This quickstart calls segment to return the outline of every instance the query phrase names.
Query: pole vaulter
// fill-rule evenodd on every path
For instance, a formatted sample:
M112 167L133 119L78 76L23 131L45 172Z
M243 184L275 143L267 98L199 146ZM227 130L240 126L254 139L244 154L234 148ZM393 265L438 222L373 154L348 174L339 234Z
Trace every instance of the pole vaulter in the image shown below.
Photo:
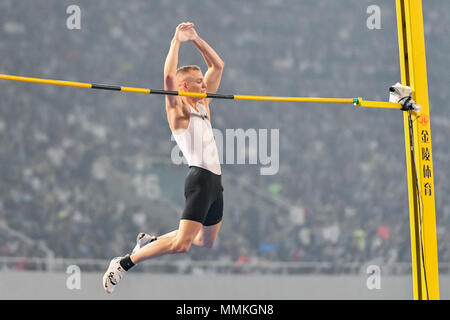
M12 75L0 74L0 79L54 85L107 90L151 94L169 95L202 98L289 102L314 103L351 103L355 106L404 110L404 122L406 165L408 181L413 288L413 295L416 300L430 299L435 300L439 299L439 277L435 209L435 191L432 157L430 118L427 78L422 6L422 0L396 0L397 24L401 76L401 82L389 88L390 94L389 102L379 101L370 101L360 97L354 98L287 97L243 95L235 94L231 95L150 89L111 85L46 79Z

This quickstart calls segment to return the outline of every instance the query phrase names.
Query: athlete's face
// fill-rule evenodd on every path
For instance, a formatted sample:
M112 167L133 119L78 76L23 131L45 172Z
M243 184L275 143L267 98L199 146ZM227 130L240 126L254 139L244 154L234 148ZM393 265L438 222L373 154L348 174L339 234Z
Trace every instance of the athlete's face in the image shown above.
M182 87L183 91L190 92L197 92L206 93L207 86L206 85L202 72L198 70L193 70L187 75L182 83Z

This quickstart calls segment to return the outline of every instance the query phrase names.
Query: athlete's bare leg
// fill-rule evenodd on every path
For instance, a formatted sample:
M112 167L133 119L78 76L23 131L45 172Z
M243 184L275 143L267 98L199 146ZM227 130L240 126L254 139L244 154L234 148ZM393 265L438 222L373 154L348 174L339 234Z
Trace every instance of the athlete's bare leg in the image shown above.
M200 230L192 243L193 245L201 247L205 247L212 248L217 238L222 222L217 223L217 224L209 226L203 226ZM157 237L158 240L167 238L171 238L176 237L177 233L178 233L178 229L173 231Z
M203 247L212 248L216 240L222 224L222 221L214 225L208 226L203 226L203 227L196 236L194 244L198 243L196 244Z
M135 264L147 259L158 257L165 254L170 254L187 252L197 236L202 227L200 222L182 219L180 220L179 229L170 233L158 238L158 240L150 243L139 250L130 256L131 261Z

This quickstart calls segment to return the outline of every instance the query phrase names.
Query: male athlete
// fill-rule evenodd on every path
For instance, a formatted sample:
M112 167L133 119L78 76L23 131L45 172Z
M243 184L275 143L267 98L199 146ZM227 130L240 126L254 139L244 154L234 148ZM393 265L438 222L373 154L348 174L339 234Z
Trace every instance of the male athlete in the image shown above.
M144 260L161 256L166 254L183 253L188 251L192 245L211 248L215 242L222 223L223 205L223 188L221 182L221 170L217 148L212 131L209 103L211 99L179 96L166 95L165 101L168 123L174 137L180 149L188 162L189 168L184 187L185 205L180 221L178 229L166 234L156 237L140 232L137 237L137 243L131 254L112 259L108 269L103 277L103 286L107 293L111 293L123 276L130 268ZM216 93L221 80L224 63L218 55L196 32L192 22L178 24L164 65L164 90L209 93ZM177 69L180 44L190 40L201 52L208 67L204 77L198 66L185 66Z

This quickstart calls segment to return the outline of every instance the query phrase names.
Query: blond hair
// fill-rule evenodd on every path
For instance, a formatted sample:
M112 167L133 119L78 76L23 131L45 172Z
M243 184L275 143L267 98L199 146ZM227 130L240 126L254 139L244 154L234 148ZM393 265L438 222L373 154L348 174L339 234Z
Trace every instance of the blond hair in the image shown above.
M187 75L192 71L201 71L200 67L196 65L185 65L187 66L182 66L177 69L176 72L176 78L178 79L179 83L182 81L184 81L186 76Z

